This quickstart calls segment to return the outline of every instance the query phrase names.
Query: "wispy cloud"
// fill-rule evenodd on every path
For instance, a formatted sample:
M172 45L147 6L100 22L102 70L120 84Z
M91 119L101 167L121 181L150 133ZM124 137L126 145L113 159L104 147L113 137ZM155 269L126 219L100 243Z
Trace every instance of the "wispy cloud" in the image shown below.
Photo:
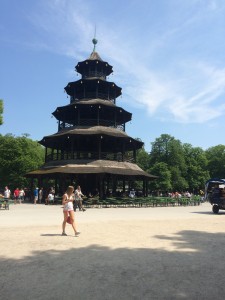
M203 123L225 114L225 106L222 99L225 94L225 69L217 69L207 65L197 63L190 66L188 66L187 75L184 69L182 77L177 77L173 74L167 73L167 80L165 80L165 74L148 74L147 70L142 80L138 83L136 88L131 86L127 88L130 95L138 95L138 100L151 115L164 120L166 118L171 121L186 123ZM190 77L190 69L193 76ZM132 83L135 84L135 77Z
M175 122L192 123L202 123L207 122L225 114L225 106L221 100L225 95L225 65L214 64L214 58L210 57L210 63L204 55L200 60L195 51L186 54L184 48L180 48L183 53L176 56L177 48L176 37L181 44L181 38L185 28L189 36L195 33L193 24L199 20L200 16L199 10L195 15L185 19L182 26L165 28L163 36L147 41L144 34L136 38L127 36L124 41L123 30L118 23L114 27L106 28L100 23L99 37L102 41L100 48L102 52L117 71L117 76L113 80L121 82L125 96L134 105L141 105L153 117ZM62 54L69 55L78 60L86 58L83 52L90 53L90 40L93 36L95 23L91 21L92 7L86 1L53 0L43 2L45 6L30 15L30 20L43 34L37 37L40 47ZM208 2L208 10L215 12L219 6L219 1L213 0ZM156 61L159 57L157 50L161 52L162 61ZM185 41L185 44L192 43L191 39ZM207 36L203 38L203 43L207 42ZM141 45L145 48L140 54ZM167 62L173 61L173 67ZM137 42L137 48L133 47Z

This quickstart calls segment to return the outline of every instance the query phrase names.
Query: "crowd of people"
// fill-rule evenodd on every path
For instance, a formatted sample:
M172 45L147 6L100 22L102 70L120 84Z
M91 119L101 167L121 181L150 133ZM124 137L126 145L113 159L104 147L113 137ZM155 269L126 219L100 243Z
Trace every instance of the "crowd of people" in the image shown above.
M71 224L74 231L75 236L78 236L80 233L77 229L75 221L75 213L77 209L84 212L85 210L83 206L83 199L85 196L82 192L79 184L76 189L72 186L68 186L66 192L62 195L63 214L62 233L62 237L67 235L65 231L67 223ZM55 196L55 191L53 187L52 187L45 191L41 186L40 190L37 186L33 191L33 203L36 205L38 202L39 204L44 203L47 205L54 202ZM0 196L6 200L6 201L12 198L14 199L14 204L20 204L24 201L26 194L25 189L21 188L16 188L12 194L10 190L7 185L4 190L4 194ZM179 198L184 197L191 198L192 194L188 191L183 193L175 192L168 192L166 196L173 198ZM128 196L132 198L136 196L136 192L133 190L131 190ZM90 192L87 197L92 198L93 196ZM162 194L158 196L163 196Z
M13 191L13 195L10 189L9 189L7 185L4 190L3 194L0 194L0 198L4 198L5 201L9 201L13 196L14 201L14 205L15 204L19 203L20 204L24 201L25 193L24 189L22 188L19 189L18 187Z
M71 224L74 231L76 238L80 233L77 229L75 221L75 212L78 206L80 211L85 211L82 204L84 195L81 190L81 188L79 185L75 190L73 186L68 186L66 191L62 197L63 212L64 218L63 216L62 231L62 236L67 236L65 229L67 223ZM44 200L46 205L54 201L55 191L53 187L48 190L46 195L43 188L38 189L38 187L36 187L33 192L33 203L35 204L40 203L41 204ZM7 201L13 198L14 200L14 204L20 203L24 202L25 192L23 188L16 188L12 194L10 189L6 186L3 194L0 194L0 197Z
M0 194L0 198L5 199L3 200L7 201L13 198L14 204L21 204L26 198L26 201L31 202L36 205L37 204L46 204L44 205L52 204L54 203L56 195L55 196L55 191L53 187L51 187L47 189L35 187L33 191L34 192L32 192L25 188L19 188L17 187L12 193L8 186L5 186L4 191ZM76 211L77 207L80 211L85 211L84 207L83 206L83 197L86 197L85 196L82 192L80 186L76 186L78 187L74 190L73 196L74 200L74 210Z
M54 203L55 199L55 191L53 187L51 187L48 189L44 189L43 187L39 188L38 187L34 188L33 192L27 191L27 189L20 188L16 188L12 194L10 190L6 185L4 192L4 195L0 194L0 198L10 199L14 199L15 204L19 203L20 204L25 200L25 196L29 202L33 201L34 204L44 204L46 205ZM89 192L86 197L81 191L80 185L79 187L78 185L74 192L74 210L78 209L81 211L86 211L83 207L83 197L90 198L94 198L99 195L97 188L93 193ZM181 197L191 198L194 194L188 191L182 192L175 191L177 192L170 192L162 193L157 191L153 191L151 195L171 197L172 198L183 198ZM138 192L133 189L126 195L131 198L138 197ZM200 189L199 195L204 197L204 192ZM122 193L120 196L124 196Z

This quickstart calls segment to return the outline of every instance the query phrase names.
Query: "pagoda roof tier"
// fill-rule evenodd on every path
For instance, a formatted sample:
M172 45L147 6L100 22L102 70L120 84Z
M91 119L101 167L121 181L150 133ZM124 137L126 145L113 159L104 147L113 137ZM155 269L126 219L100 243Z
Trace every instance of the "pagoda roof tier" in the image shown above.
M40 175L47 175L45 176L60 174L111 174L119 176L136 177L146 178L154 180L157 176L152 175L144 171L137 165L132 163L126 162L120 162L105 160L83 160L76 163L67 164L55 166L44 165L43 167L37 170L27 173L26 176L29 177Z
M93 51L88 59L78 63L75 68L77 72L81 74L82 75L89 73L92 70L98 70L106 76L110 75L113 71L113 67L109 64L101 59L101 58L97 52Z
M102 62L103 62L103 61L98 53L99 52L93 51L90 56L88 60L93 60L91 61L96 60L98 60Z
M98 104L106 106L116 107L116 106L113 102L109 100L96 98L97 99L90 99L74 100L76 101L72 102L73 106L75 104L84 104L93 105Z
M71 82L69 82L65 89L68 95L69 95L75 98L73 99L82 99L89 98L93 99L98 98L98 94L102 95L103 94L105 99L114 99L120 96L121 94L122 88L119 87L113 82L106 81L99 78L96 79L81 79L77 81Z
M58 107L52 114L56 119L62 121L70 123L71 121L72 125L77 110L87 119L92 119L95 114L97 117L97 111L101 110L101 118L114 121L116 112L116 124L122 124L128 122L132 119L132 113L128 112L122 108L117 106L112 102L107 100L95 99L90 100L81 100L75 101L65 106Z
M126 132L111 127L97 126L91 127L80 127L63 129L55 134L49 136L45 136L39 143L46 147L57 149L63 149L67 150L71 148L71 143L79 138L80 142L77 146L81 150L83 145L91 151L96 148L96 140L101 139L102 147L102 151L111 150L109 151L120 149L121 151L121 143L123 143L127 151L133 150L134 148L138 149L143 146L143 142L134 139L126 134ZM83 138L83 143L81 142Z

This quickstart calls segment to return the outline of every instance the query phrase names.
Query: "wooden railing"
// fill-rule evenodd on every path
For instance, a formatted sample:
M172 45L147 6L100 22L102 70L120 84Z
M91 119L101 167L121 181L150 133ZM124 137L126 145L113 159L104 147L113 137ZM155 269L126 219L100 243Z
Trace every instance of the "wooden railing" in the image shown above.
M103 119L95 120L97 119L79 119L79 125L77 121L76 120L76 125L72 119L71 122L72 123L66 123L64 122L60 123L59 128L59 132L61 129L68 128L74 128L74 129L79 126L105 126L110 128L114 128L119 130L121 131L125 131L125 126L124 124L120 125L115 125L115 123L109 120Z
M84 206L89 207L97 207L101 208L114 207L159 207L182 206L193 206L200 205L201 201L200 197L196 196L195 196L191 198L180 198L156 197L137 197L133 198L125 197L126 198L120 197L115 197L107 198L104 200L100 200L95 198L93 199L91 198L84 200Z
M83 159L96 160L98 159L103 160L108 160L122 162L122 161L127 162L134 162L134 158L127 155L122 156L122 153L115 153L101 152L100 154L97 152L91 152L85 151L87 152L83 152L77 153L79 152L70 153L72 152L54 153L48 154L46 157L45 162L63 160L79 160Z
M180 198L180 199L164 197L137 197L133 198L125 197L126 198L120 197L109 197L103 200L97 196L92 198L84 197L83 202L84 207L89 208L102 208L119 207L123 208L130 207L144 208L145 207L169 207L174 206L172 207L191 206L199 206L201 203L201 197L197 196L190 198ZM61 204L62 197L56 196L53 204Z
M82 95L71 96L70 99L71 103L77 100L89 100L99 98L97 99L109 100L113 102L114 104L116 97L117 96L115 96L110 93L104 93L98 92L97 94L95 90L94 92L86 92L84 95L80 96Z

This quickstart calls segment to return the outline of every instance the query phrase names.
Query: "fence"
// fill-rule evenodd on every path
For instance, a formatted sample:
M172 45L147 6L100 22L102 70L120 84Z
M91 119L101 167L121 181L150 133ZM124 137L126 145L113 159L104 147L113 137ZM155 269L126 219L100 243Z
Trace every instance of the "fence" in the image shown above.
M84 200L84 206L88 208L96 207L100 208L119 207L165 207L174 206L172 207L179 206L193 206L200 205L201 203L201 197L199 196L194 196L190 198L183 198L151 197L147 197L139 198L139 197L131 199L132 198L118 198L116 197L108 198L104 200L100 200L95 198L91 198L86 200Z

